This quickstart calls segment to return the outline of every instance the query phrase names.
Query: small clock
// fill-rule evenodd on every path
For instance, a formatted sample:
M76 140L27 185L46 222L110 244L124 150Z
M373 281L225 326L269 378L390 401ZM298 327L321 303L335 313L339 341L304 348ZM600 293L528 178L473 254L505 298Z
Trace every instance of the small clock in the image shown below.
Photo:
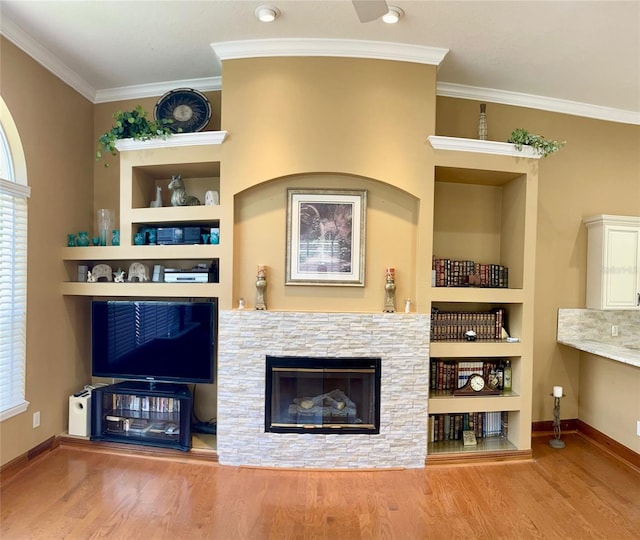
M469 384L472 390L478 392L484 389L485 385L485 383L484 379L481 375L475 374L471 376L469 380Z
M488 385L483 375L476 373L470 376L465 385L453 391L453 396L465 396L488 395L499 395L501 391Z
M205 95L198 91L188 88L180 88L166 93L160 99L155 106L154 113L156 120L165 120L169 119L173 122L167 125L172 132L184 132L184 133L201 131L209 123L212 113L211 105Z

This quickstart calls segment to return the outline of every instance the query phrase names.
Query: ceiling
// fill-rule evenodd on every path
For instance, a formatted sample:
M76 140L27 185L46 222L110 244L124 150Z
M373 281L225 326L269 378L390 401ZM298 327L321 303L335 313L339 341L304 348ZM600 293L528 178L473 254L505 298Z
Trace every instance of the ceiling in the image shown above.
M0 32L94 103L154 95L182 86L211 91L220 87L220 66L210 44L229 41L286 38L313 38L363 40L443 48L449 50L438 70L438 94L531 107L640 125L640 0L614 1L430 1L387 0L387 4L401 7L405 14L398 24L388 25L379 20L361 24L350 0L228 0L48 1L0 0ZM276 6L282 14L274 23L259 23L253 12L262 4Z

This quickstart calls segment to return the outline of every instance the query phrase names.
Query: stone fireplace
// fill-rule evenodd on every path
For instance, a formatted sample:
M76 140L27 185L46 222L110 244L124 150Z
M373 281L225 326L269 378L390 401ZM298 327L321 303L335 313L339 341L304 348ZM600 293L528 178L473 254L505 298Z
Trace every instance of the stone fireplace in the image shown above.
M217 378L218 392L218 425L217 448L220 463L224 465L304 468L361 468L424 467L426 457L429 338L429 316L420 314L380 313L322 313L235 310L219 312L219 341ZM265 429L266 377L265 361L267 356L283 357L380 358L379 433L289 432L272 432ZM332 388L317 395L331 393Z

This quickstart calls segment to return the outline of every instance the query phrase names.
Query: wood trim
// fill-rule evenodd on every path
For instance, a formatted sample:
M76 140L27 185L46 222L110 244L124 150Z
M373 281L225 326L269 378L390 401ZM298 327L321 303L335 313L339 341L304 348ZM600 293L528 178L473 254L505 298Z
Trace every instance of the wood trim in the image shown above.
M60 441L60 446L71 447L88 451L108 453L113 453L137 456L169 459L183 461L183 460L194 461L219 462L217 452L210 450L194 448L187 452L175 449L131 444L100 441L92 441L87 438L74 437L62 435Z
M58 437L52 436L35 447L0 467L0 486L14 477L36 459L46 453L51 451L59 446L60 442Z
M456 453L441 453L429 454L424 462L426 466L462 464L495 463L510 461L516 461L533 459L532 450L506 450L504 451L472 452Z
M640 454L625 446L584 422L578 419L577 422L577 428L579 433L590 440L595 444L639 471L640 471Z
M552 419L547 421L542 421L532 422L532 433L543 432L553 432L553 423ZM577 422L579 422L579 420L575 418L571 419L561 419L560 424L561 431L565 432L576 431L578 430Z
M177 460L200 461L215 463L219 462L217 452L205 449L192 448L188 453L173 449L107 442L92 441L88 439L63 435L59 437L53 436L22 455L0 467L0 487L23 470L34 460L59 446L74 447L81 450L96 452L125 454L137 456ZM598 446L640 472L640 455L579 419L567 419L561 421L561 430L567 432L577 432ZM499 451L468 453L430 454L425 461L425 466L464 464L495 463L533 459L532 450ZM553 432L553 421L540 421L531 423L534 436Z

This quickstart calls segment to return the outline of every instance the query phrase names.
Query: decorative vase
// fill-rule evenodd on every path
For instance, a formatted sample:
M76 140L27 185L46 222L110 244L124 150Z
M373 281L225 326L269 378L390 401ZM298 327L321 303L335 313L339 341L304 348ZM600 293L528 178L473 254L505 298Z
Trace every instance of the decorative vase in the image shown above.
M145 233L141 232L139 232L135 234L134 239L134 244L137 245L144 245L145 241Z
M157 242L157 229L155 228L150 228L147 230L148 236L148 240L150 245L155 245Z
M97 212L97 221L101 246L107 246L107 232L112 229L113 221L114 211L109 209L99 209Z
M74 234L68 234L67 246L70 247L76 247L76 235Z
M90 246L89 245L90 241L89 239L88 232L84 231L82 231L78 233L77 243L77 246L84 247Z
M113 246L119 246L120 244L120 233L118 229L113 229L112 232L112 242L111 242Z
M480 114L478 128L478 140L487 140L488 136L488 127L486 113L486 104L480 104Z
M99 246L100 244L100 238L99 236L96 236L92 237L92 242L93 246Z

